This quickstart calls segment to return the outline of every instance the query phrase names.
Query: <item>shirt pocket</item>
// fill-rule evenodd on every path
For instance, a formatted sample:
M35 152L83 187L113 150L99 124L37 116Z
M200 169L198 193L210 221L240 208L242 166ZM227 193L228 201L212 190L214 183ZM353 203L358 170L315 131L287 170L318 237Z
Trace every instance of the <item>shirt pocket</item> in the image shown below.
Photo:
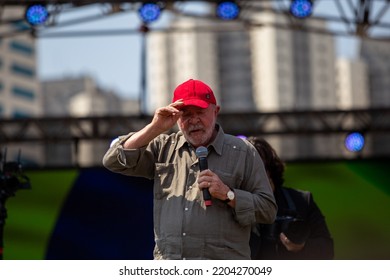
M173 188L173 184L172 183L174 179L175 171L175 164L169 163L156 163L155 166L154 191L154 198L157 199L162 199L172 192Z
M241 176L238 175L240 174L233 175L233 173L225 172L227 171L218 170L213 171L218 175L222 182L228 186L229 187L235 189L240 189L243 180Z

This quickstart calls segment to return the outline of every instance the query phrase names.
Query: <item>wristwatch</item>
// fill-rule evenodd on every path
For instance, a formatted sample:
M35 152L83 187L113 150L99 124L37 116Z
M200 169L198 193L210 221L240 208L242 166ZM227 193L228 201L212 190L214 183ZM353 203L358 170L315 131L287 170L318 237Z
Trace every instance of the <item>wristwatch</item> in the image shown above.
M235 194L233 190L234 189L230 189L227 193L227 199L223 201L226 203L228 203L233 200L234 200L235 196Z

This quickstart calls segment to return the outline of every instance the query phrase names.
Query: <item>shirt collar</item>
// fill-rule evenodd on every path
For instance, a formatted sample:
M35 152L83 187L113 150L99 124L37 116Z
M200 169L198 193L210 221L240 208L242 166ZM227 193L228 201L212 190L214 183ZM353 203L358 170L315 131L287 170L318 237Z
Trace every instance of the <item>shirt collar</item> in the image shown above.
M182 132L182 131L179 130L177 133L177 140L178 138L177 142L178 142L176 146L176 150L178 150L184 146L185 145L189 146L189 144L185 138Z
M215 151L218 155L222 155L222 152L224 140L224 132L221 126L217 124L216 123L217 135L214 140L209 146L208 149L210 149L210 147L213 147Z

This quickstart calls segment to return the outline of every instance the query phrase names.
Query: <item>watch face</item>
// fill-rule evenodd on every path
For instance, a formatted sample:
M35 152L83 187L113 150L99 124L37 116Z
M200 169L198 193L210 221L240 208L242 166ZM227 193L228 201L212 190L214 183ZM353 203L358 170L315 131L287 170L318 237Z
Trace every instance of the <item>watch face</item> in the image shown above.
M235 195L233 191L229 191L227 194L227 196L229 200L233 200L235 196Z

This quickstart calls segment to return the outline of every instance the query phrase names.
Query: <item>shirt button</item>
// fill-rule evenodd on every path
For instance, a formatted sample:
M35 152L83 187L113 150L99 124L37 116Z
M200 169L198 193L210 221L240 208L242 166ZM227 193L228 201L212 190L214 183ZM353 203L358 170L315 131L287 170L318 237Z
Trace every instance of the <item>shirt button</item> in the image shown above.
M186 236L186 233L181 234L184 236Z
M188 207L187 208L186 206L185 211L188 211Z

